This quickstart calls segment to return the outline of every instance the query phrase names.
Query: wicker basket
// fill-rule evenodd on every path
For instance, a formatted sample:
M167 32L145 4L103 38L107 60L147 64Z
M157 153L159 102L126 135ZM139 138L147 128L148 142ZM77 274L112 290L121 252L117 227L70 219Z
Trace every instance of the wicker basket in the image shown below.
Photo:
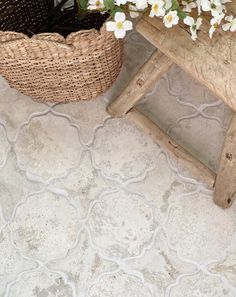
M103 93L111 86L118 76L122 64L123 42L116 39L113 33L106 31L105 24L99 29L83 30L71 33L66 38L58 33L47 33L35 34L31 38L22 33L6 31L0 31L0 73L9 83L14 88L40 102L63 102L92 99ZM99 26L99 22L104 23L104 16L99 17L99 19L90 16L96 23L93 27ZM87 27L90 23L90 19L79 21L82 29Z

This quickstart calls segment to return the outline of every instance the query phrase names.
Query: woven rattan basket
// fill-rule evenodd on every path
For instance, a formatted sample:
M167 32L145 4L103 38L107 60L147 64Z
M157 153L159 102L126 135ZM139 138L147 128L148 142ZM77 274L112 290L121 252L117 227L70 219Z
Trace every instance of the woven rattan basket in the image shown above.
M106 31L105 26L98 31L94 29L90 30L83 30L70 34L66 39L57 33L35 35L31 38L21 33L9 32L4 32L0 31L0 73L9 83L14 88L40 102L61 102L92 99L104 92L113 84L119 73L122 62L123 43L117 40L112 33Z
M104 92L111 86L118 76L122 62L123 43L117 40L111 32L107 32L104 25L99 31L94 29L90 30L83 30L75 33L71 33L66 39L57 33L47 34L38 34L30 38L23 34L11 32L0 32L0 73L9 83L14 88L40 102L61 102L92 99Z

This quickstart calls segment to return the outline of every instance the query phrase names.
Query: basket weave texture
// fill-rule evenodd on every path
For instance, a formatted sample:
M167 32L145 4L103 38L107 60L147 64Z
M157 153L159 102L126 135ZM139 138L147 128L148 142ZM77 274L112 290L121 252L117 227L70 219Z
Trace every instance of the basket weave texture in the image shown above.
M84 30L72 33L66 38L57 33L44 33L35 35L31 38L21 33L0 31L0 73L10 84L14 88L40 102L62 102L92 99L104 92L111 86L119 74L122 63L123 46L123 42L116 39L111 32L107 32L104 25L99 31L94 29L88 30Z

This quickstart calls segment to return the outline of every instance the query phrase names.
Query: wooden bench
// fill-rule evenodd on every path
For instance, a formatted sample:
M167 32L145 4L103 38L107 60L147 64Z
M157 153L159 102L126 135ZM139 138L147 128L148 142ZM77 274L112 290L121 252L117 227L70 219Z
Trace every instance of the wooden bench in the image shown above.
M190 34L184 25L180 25L170 29L165 28L161 20L157 18L151 18L145 13L137 25L137 31L141 34L157 48L147 62L143 65L135 76L129 83L122 93L108 108L108 112L115 117L120 117L125 115L148 133L160 144L167 148L171 154L177 158L197 176L211 187L214 188L214 200L217 205L225 208L230 206L236 197L236 116L234 115L227 133L222 154L218 173L213 172L205 165L195 158L188 152L177 144L156 125L148 118L134 107L136 103L140 100L152 83L159 79L168 69L174 62L197 80L208 88L231 108L236 112L236 38L235 33L226 32L216 34L213 39L209 39L208 34L209 27L204 19L201 32L199 32L198 40L194 42L190 39ZM233 14L236 15L236 3L231 3L230 9Z

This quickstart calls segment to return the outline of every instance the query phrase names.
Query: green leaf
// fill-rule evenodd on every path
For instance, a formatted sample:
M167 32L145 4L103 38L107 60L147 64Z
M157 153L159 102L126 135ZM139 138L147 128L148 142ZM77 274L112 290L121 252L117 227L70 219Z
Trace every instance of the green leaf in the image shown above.
M88 5L88 0L77 0L78 4L81 9L86 10Z
M113 19L114 17L116 12L124 12L124 8L123 8L120 6L115 6L111 11L110 15L111 15Z
M185 12L179 9L177 12L180 19L183 20L187 15Z
M114 1L115 0L104 0L104 5L107 11L113 11L115 6Z
M179 4L178 0L172 0L172 5L171 10L177 10L179 8Z

